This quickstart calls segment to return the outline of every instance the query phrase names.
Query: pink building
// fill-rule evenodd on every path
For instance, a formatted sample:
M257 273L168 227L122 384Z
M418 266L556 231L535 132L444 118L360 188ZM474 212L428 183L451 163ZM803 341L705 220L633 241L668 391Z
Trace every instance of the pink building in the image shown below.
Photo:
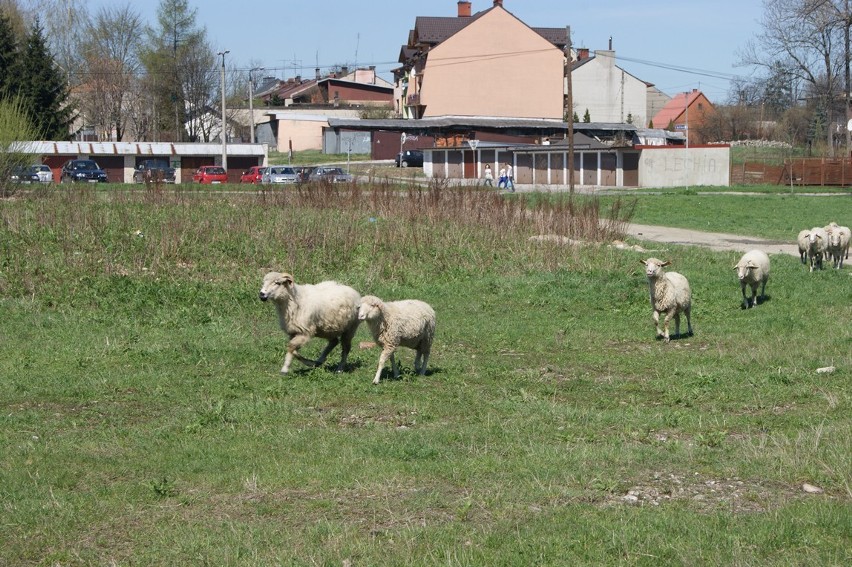
M441 116L476 116L534 118L563 120L564 113L563 78L567 32L565 28L531 28L504 8L502 0L495 0L488 9L472 14L471 1L458 1L457 17L418 17L400 54L401 67L396 70L397 94L396 108L405 118L421 118Z

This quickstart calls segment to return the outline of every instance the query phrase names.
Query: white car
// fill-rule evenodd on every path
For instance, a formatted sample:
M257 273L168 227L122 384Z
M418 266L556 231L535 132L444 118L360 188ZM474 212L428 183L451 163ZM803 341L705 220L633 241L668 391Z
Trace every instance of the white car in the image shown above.
M261 182L265 184L270 183L288 183L286 184L296 183L298 179L298 174L294 167L287 166L271 166L266 169L261 178Z
M48 165L42 164L34 164L29 167L29 172L36 174L39 178L39 182L47 184L53 182L53 173L51 169Z

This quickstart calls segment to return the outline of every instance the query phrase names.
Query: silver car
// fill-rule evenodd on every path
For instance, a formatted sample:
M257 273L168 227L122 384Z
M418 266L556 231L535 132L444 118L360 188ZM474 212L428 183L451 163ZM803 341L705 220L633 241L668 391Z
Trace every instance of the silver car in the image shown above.
M266 169L261 178L261 182L265 184L270 183L282 183L289 184L296 183L298 179L297 171L293 167L287 166L271 166Z
M53 182L53 173L51 169L48 165L44 164L35 164L28 167L29 172L33 173L37 175L40 183L49 183Z
M318 166L309 174L309 181L316 182L345 183L349 183L353 181L353 176L343 171L342 168L338 167Z

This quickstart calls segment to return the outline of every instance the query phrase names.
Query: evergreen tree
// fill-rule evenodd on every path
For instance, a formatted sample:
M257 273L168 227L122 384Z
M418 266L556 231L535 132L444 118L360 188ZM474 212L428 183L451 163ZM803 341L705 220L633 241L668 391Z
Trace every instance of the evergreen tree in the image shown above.
M70 104L68 83L63 73L57 66L48 48L40 22L36 18L21 54L21 68L27 71L21 74L21 87L20 94L36 129L44 139L57 140L65 140L69 138L69 128L74 110Z
M575 111L573 114L573 119L574 123L578 123L580 122L579 117Z
M588 109L586 109L583 119L583 122L586 123L590 123L591 121L590 114Z
M0 9L0 98L6 98L15 96L19 89L17 82L19 75L17 71L17 67L19 58L18 49L18 43L10 20L5 11Z

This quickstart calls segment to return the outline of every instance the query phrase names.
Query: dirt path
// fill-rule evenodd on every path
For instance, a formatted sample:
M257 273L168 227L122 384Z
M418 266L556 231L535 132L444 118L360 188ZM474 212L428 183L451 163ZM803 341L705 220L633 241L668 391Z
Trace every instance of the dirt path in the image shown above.
M764 239L753 237L721 233L706 232L679 228L645 225L630 223L627 228L627 235L642 240L670 243L671 244L704 246L717 251L725 251L732 250L744 252L753 249L758 249L770 254L776 254L781 253L799 256L798 245L793 241L784 241Z

